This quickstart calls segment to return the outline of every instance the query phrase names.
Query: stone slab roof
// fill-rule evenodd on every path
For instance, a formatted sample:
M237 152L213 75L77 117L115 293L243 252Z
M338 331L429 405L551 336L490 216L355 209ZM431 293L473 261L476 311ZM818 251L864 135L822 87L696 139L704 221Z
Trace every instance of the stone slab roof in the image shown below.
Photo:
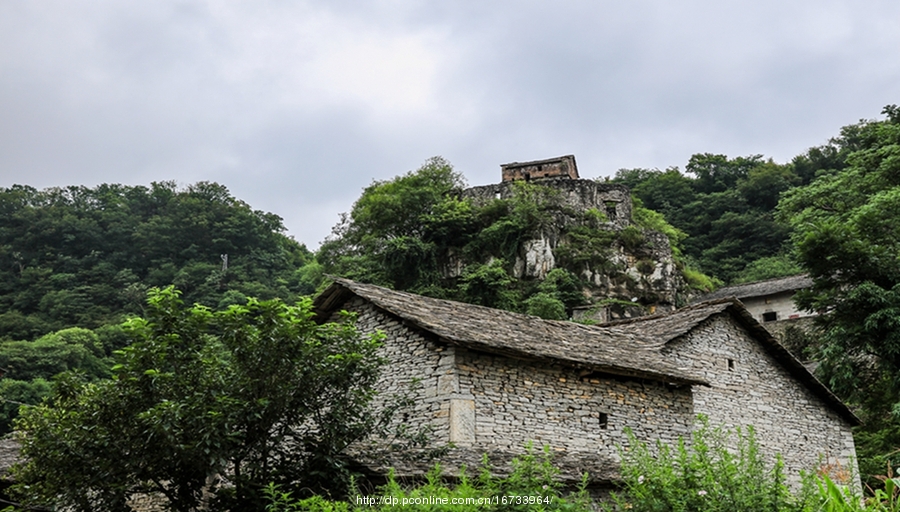
M700 297L694 302L701 302L719 299L729 297L735 297L739 299L745 299L751 297L760 297L812 287L813 281L805 274L792 276L761 281L726 287L720 289Z
M590 326L564 321L556 321L474 305L416 295L334 277L335 282L314 301L316 313L323 321L353 296L362 297L381 309L415 327L433 333L448 342L486 352L522 358L552 360L561 364L589 369L615 375L643 378L677 384L709 384L683 368L677 368L660 350L715 315L729 314L750 333L777 362L852 425L861 423L853 412L762 326L756 321L739 300L731 298L715 300L689 306L671 313L654 315Z
M676 366L665 358L634 330L613 327L603 328L564 321L545 320L537 317L453 301L437 299L360 283L335 277L335 283L315 299L315 308L319 318L325 319L353 295L363 297L378 307L420 329L430 332L451 343L480 351L527 359L552 360L564 365L584 368L615 375L648 379L677 384L709 384L703 380Z

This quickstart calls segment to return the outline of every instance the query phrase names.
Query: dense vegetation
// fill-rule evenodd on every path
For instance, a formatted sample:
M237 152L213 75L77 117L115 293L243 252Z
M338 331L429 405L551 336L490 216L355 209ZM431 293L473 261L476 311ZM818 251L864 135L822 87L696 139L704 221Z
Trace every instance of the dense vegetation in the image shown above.
M678 512L707 511L716 512L900 512L900 478L885 478L885 487L864 502L847 487L850 475L840 468L802 475L802 485L790 486L779 461L773 464L760 454L752 429L734 432L712 427L702 418L689 443L682 440L674 446L661 443L651 446L637 440L630 432L627 451L621 446L623 486L605 503L594 503L584 485L566 491L557 478L559 470L553 466L549 446L539 455L528 446L525 454L512 461L513 472L507 477L495 476L486 462L473 477L464 472L455 484L442 477L439 465L429 473L425 482L414 485L402 485L392 476L387 484L368 496L351 489L349 501L330 500L320 497L299 500L273 485L267 489L270 512L344 512L368 510L433 511L587 511Z
M667 234L676 253L684 234L666 223L658 213L636 206L634 217L638 224L616 232L605 227L606 213L596 210L579 212L565 206L557 189L515 181L514 194L509 199L493 199L483 204L461 197L465 180L445 161L436 157L416 171L386 182L376 182L366 188L317 255L326 272L416 293L533 314L552 319L567 319L573 308L585 303L583 271L591 269L613 275L622 272L611 259L612 245L617 243L636 255L645 249L642 228L653 229ZM544 280L514 279L512 270L521 244L547 230L556 230L566 242L553 251L558 265ZM704 288L712 285L698 274L692 281Z
M0 433L5 432L20 403L36 404L49 393L50 378L65 370L80 369L89 380L109 376L109 356L129 342L119 326L127 315L143 313L148 288L177 284L188 303L199 303L217 309L246 302L246 297L281 298L288 302L315 290L306 273L313 256L305 247L285 236L280 217L251 209L249 205L231 196L225 187L212 183L198 183L181 190L167 182L143 186L101 185L94 188L74 187L39 190L20 185L0 190L0 367L8 370L0 384L0 392L5 400L0 408Z
M822 336L812 349L814 357L822 362L820 373L841 396L858 406L865 423L856 436L863 474L883 473L888 463L895 467L900 465L900 310L900 108L885 107L886 120L861 122L844 128L829 146L829 153L840 156L841 168L823 168L810 185L787 191L779 205L779 215L791 228L797 259L814 280L813 288L799 294L798 304L809 310L829 312L818 318Z
M82 512L127 511L126 500L136 493L162 493L174 511L192 511L205 501L211 510L263 510L261 489L270 482L296 492L324 494L344 491L350 483L340 454L349 443L377 433L384 415L369 406L381 362L375 352L381 339L376 335L364 337L357 333L351 317L340 323L315 323L309 298L292 307L278 300L256 301L215 312L201 305L186 307L175 289L151 289L145 318L132 318L124 327L131 345L116 353L112 379L88 382L70 373L58 382L50 398L42 405L26 409L18 421L26 463L15 471L16 490L28 506L47 506Z
M683 242L683 253L704 272L727 283L750 281L797 273L801 270L788 257L789 228L777 222L774 213L780 193L795 185L804 184L804 177L798 175L794 164L779 165L758 155L730 159L724 155L699 154L692 156L686 167L688 177L675 168L665 170L625 169L618 171L612 181L628 185L647 208L663 214L668 222L688 235Z
M154 183L150 188L139 186L101 185L92 189L83 187L56 188L39 191L22 185L0 190L0 339L28 340L70 326L93 328L121 321L123 313L140 313L148 288L176 284L185 294L186 300L216 307L239 302L246 297L293 299L299 293L310 293L298 283L294 273L311 255L305 248L282 234L284 229L278 216L257 211L231 196L225 187L212 183L198 183L180 191L173 183Z

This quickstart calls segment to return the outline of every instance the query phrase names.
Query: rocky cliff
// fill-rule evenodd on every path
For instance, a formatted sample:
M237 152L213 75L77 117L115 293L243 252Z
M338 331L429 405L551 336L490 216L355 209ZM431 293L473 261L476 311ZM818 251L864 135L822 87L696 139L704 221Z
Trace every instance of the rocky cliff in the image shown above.
M552 269L562 267L580 276L585 285L583 291L590 305L575 311L575 317L592 319L599 322L661 311L669 311L682 302L686 287L676 264L668 238L661 233L640 228L633 222L630 190L625 186L563 176L553 176L529 180L528 188L541 187L544 192L533 196L544 203L542 209L548 217L530 236L519 242L512 271L515 278L543 280ZM481 206L498 199L510 199L524 188L513 179L496 184L473 187L465 190L462 196ZM447 270L447 276L462 268L462 262L453 261Z

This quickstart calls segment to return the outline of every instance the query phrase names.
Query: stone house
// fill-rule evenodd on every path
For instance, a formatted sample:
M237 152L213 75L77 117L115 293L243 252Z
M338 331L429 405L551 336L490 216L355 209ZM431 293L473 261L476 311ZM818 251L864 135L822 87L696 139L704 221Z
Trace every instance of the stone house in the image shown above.
M814 335L815 330L814 319L819 313L799 310L794 303L793 298L797 291L812 287L813 280L805 274L797 275L725 287L698 298L697 302L733 297L741 301L754 319L763 324L768 331L780 342L786 346L795 354L803 354L805 338ZM806 363L810 367L814 367L816 363ZM804 333L798 339L797 332Z
M751 315L761 323L767 323L789 320L793 320L816 315L812 312L798 310L793 301L794 294L799 290L812 287L813 281L806 274L797 275L725 287L698 298L698 302L713 300L729 297L734 297L740 300Z
M425 297L337 278L314 302L319 320L334 320L339 309L357 313L360 332L382 331L386 336L381 352L387 361L379 386L384 396L412 389L414 406L395 421L414 426L430 425L432 446L452 446L439 460L451 474L464 464L475 468L486 453L501 474L509 468L504 466L528 441L552 447L564 479L575 482L587 470L594 486L608 486L617 479L617 446L627 442L623 429L630 427L639 440L672 442L691 433L698 413L708 416L712 425L754 426L762 452L770 458L780 453L791 478L828 460L856 470L852 427L860 422L855 415L767 332L738 300L726 299L701 303L669 313L594 326L551 320L468 304ZM434 462L404 457L382 458L355 452L362 467L377 474L393 466L401 476L423 474Z

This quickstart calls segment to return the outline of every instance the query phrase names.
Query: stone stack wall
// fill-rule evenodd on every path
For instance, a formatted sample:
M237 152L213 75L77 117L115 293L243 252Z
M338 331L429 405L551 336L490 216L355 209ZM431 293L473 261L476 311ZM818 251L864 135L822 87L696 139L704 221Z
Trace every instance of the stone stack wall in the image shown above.
M535 445L549 444L555 450L586 454L586 456L617 459L617 445L627 445L623 429L629 426L638 438L652 443L659 439L673 442L689 433L694 421L690 389L670 387L657 382L620 379L597 375L581 377L579 370L550 363L530 362L458 349L460 389L474 399L475 425L474 439L477 446L486 450L518 450L528 441L534 441Z
M144 494L134 495L128 500L127 504L133 512L166 512L168 510L168 500L160 493L155 493L151 494Z
M378 407L391 401L392 396L406 394L413 400L413 407L399 411L393 422L392 429L403 423L417 427L429 426L434 429L431 435L436 444L446 444L450 439L450 405L446 383L454 371L454 346L440 343L431 336L405 326L400 319L388 314L361 298L355 297L344 305L344 309L358 314L357 327L362 334L369 334L380 331L387 335L387 340L378 354L386 360L376 387L380 393L373 404ZM335 316L330 320L335 321L340 317Z
M795 485L799 483L799 472L817 469L824 464L836 464L858 476L851 426L805 386L798 381L745 330L724 314L710 319L664 349L679 364L711 383L711 387L694 386L694 411L708 416L712 425L724 425L729 428L752 425L763 453L772 461L777 453L782 455L787 475ZM848 482L859 492L859 479Z
M625 227L631 224L632 214L632 205L630 191L625 185L599 183L591 180L560 178L546 178L535 183L539 185L549 187L559 192L560 205L582 213L590 209L596 209L606 214L610 221L611 226ZM515 184L507 181L495 184L473 187L463 191L462 196L471 199L477 204L485 204L495 199L508 199L514 196Z

